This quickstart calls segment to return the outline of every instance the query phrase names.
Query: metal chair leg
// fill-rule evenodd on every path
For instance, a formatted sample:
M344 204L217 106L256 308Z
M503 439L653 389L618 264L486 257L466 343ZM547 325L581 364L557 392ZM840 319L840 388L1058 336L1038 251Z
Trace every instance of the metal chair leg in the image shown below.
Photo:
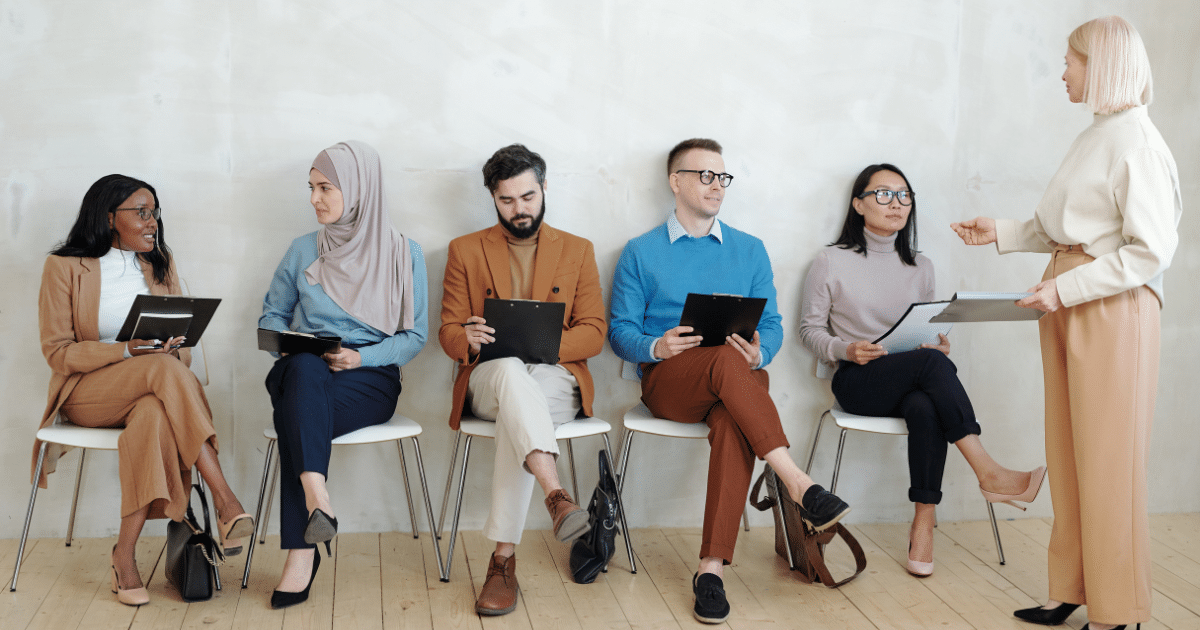
M446 483L446 485L443 496L443 502L437 528L435 534L436 538L440 540L442 536L444 523L452 485L455 464L460 443L462 440L462 431L456 432L456 437L452 451Z
M78 500L87 449L80 447L80 455L71 509L69 519L66 537L65 546L70 547L73 539L73 531L77 509Z
M568 439L566 440L568 456L572 479L574 498L577 503L581 500L577 483L577 475L574 455L573 454L572 440Z
M808 463L805 469L805 473L811 475L811 469L815 456L815 454L821 431L826 418L830 413L829 409L823 413L819 419L817 429L814 435L812 446L810 450L810 455L808 459Z
M1002 566L1006 564L1000 536L996 519L994 512L994 507L991 502L987 502L987 506L990 520L997 548L999 563Z
M413 446L424 498L425 508L431 531L431 540L435 550L439 571L439 579L448 581L448 576L442 572L443 560L440 546L435 535L435 524L433 516L433 510L424 469L423 462L418 440L416 436L412 437Z
M395 440L399 455L407 502L410 514L410 522L412 527L414 540L419 538L414 504L412 498L404 452L402 446L402 440Z
M618 512L621 523L621 534L624 539L630 565L630 570L632 574L637 574L636 563L632 547L630 532L627 523L625 509L619 483L618 486L617 496ZM602 434L605 444L605 452L608 463L611 470L616 471L616 467L612 458L612 452L610 443L607 434ZM626 455L628 451L628 440L626 446ZM632 432L629 432L631 437Z
M441 582L449 582L453 558L453 552L457 534L462 504L471 443L474 436L468 435L465 440L463 461L460 474L458 491L450 535L447 554L445 558L445 567L441 578Z
M743 512L743 518L744 530L749 533L750 527L748 519L748 507L744 507Z
M264 464L254 523L255 531L253 531L248 544L247 556L242 583L242 589L247 588L249 576L251 569L255 547L256 534L261 533L263 539L260 543L265 542L266 523L262 519L264 504L264 498L266 494L272 459L275 440L268 440L268 444Z
M842 429L840 436L831 485L829 492L836 494L836 490L845 441L847 433L847 429Z
M620 457L620 470L617 481L618 489L618 494L623 494L623 488L630 450L634 432L632 431L626 431L624 443Z
M23 557L24 550L28 535L38 489L38 481L40 480L48 442L43 441L39 450L39 454L33 480L30 499L19 545L12 580L10 584L10 592L15 592L17 585L17 581Z
M267 487L267 496L264 504L263 523L269 522L275 491L280 482L280 475L281 469L280 454L275 460L270 480ZM266 529L264 526L260 531L259 543L265 545Z

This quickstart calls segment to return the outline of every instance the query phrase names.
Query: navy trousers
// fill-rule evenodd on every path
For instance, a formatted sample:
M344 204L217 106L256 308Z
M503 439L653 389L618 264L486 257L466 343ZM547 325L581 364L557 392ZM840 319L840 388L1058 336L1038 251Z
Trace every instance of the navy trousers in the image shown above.
M327 476L332 439L364 427L384 423L394 414L401 387L398 366L364 367L334 373L318 355L299 353L278 359L266 377L266 387L271 398L280 459L281 545L283 549L315 548L302 539L309 515L299 477L301 472L317 472Z
M845 411L858 415L871 416L904 417L908 428L908 455L910 474L909 500L917 503L938 504L942 498L941 483L949 444L972 434L979 435L981 431L969 399L957 375L956 365L943 353L935 349L919 349L878 358L864 365L842 360L832 382L832 390L838 402Z

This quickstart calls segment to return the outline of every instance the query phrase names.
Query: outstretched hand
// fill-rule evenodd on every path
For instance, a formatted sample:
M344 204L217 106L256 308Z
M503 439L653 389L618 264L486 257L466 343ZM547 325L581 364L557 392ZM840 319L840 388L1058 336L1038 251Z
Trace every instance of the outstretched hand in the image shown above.
M974 219L954 223L950 226L967 245L984 245L996 242L997 238L995 221L991 218L985 217L978 217Z

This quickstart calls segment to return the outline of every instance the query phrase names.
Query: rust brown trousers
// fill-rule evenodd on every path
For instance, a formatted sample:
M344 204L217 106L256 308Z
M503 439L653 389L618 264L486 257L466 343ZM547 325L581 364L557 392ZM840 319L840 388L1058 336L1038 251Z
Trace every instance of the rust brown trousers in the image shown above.
M1160 304L1151 289L1142 286L1118 294L1049 313L1039 321L1045 383L1046 451L1054 518L1048 558L1050 599L1088 606L1088 618L1099 623L1126 624L1150 621L1151 567L1149 546L1146 465L1159 368ZM1051 278L1094 260L1078 247L1058 245L1043 279Z
M39 300L39 322L42 350L52 370L47 406L40 427L51 425L60 410L75 424L91 427L125 426L118 442L122 518L150 504L149 518L181 519L186 509L191 480L191 470L205 441L210 441L215 451L217 444L209 407L201 385L189 368L190 352L182 348L179 359L169 355L148 355L123 359L123 344L99 343L98 318L101 278L98 259L50 255L45 262ZM155 283L149 264L143 264L146 281L153 295L181 292L173 264L165 284ZM48 449L42 479L37 480L43 488L64 448ZM34 464L41 443L34 441Z
M720 557L727 563L732 562L741 515L746 504L756 455L759 459L775 448L789 446L781 426L779 415L768 391L769 379L765 370L752 370L742 355L730 345L692 348L659 363L642 364L642 400L656 417L687 423L707 422L711 449L700 557Z

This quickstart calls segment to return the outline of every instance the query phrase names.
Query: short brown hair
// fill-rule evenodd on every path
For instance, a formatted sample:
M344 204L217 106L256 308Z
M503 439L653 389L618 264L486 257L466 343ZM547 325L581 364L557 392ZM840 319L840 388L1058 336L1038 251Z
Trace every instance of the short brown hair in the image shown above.
M678 143L670 152L668 156L667 169L668 176L676 170L677 163L685 153L691 150L696 149L711 151L721 155L722 147L717 141L709 139L699 138L692 138Z

